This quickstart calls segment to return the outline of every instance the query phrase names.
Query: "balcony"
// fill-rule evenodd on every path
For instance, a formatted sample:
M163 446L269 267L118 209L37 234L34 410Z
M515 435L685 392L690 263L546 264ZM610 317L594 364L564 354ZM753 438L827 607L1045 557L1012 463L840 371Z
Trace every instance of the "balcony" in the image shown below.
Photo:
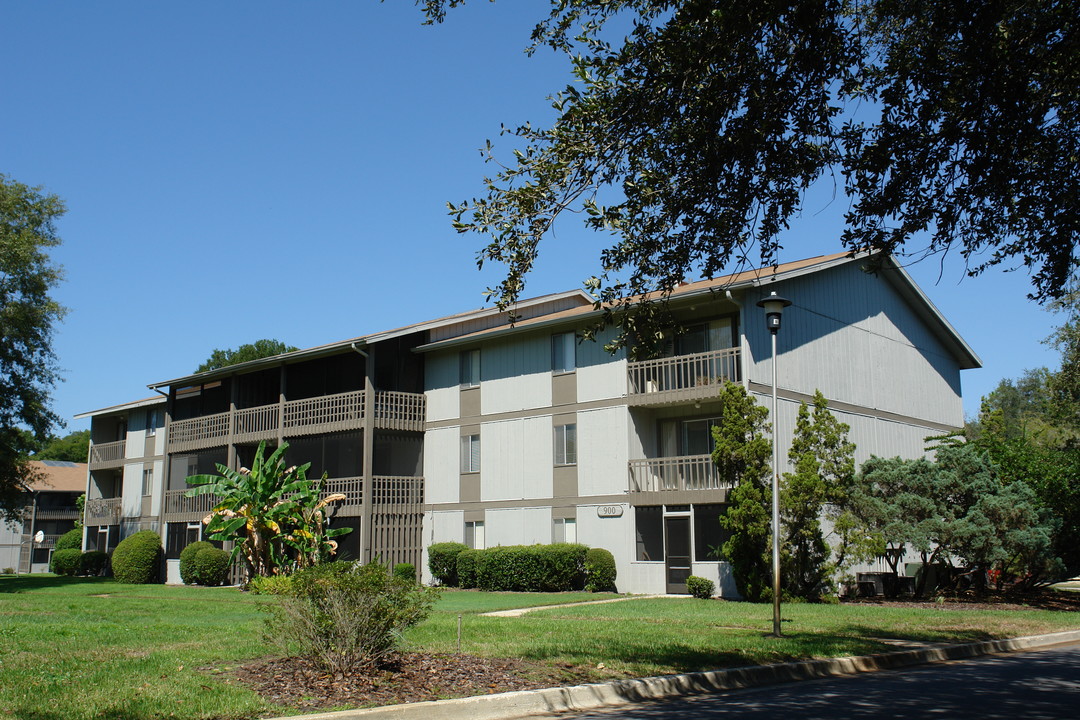
M106 443L93 443L90 448L89 469L93 470L114 468L121 467L125 460L125 440Z
M668 357L628 363L628 404L635 406L663 405L697 401L713 398L718 394L718 385L727 380L740 381L740 352L738 347L682 356Z
M183 452L235 443L277 439L279 431L285 437L322 434L363 428L366 410L363 391L354 391L220 413L170 423L168 443L170 453ZM425 395L392 391L375 393L374 424L376 428L423 432L425 419Z
M122 498L102 498L88 499L85 504L85 525L90 526L112 525L119 524L122 513Z
M730 482L721 478L710 455L695 455L631 460L629 464L629 490L633 504L650 504L704 502L723 502L732 486Z

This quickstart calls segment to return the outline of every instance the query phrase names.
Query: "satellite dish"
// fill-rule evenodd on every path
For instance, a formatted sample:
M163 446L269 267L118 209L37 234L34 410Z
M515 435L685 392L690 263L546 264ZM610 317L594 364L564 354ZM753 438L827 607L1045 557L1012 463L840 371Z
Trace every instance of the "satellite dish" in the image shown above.
M44 541L45 535L43 531L39 530L34 534L33 541L36 544L40 544Z

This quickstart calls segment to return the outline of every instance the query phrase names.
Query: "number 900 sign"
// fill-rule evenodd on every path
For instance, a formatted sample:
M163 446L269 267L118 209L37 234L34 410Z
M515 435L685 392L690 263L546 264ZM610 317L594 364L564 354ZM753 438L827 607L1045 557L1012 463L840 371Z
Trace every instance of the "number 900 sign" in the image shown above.
M597 511L598 516L602 518L621 517L623 514L623 507L620 505L605 505L603 506L598 506Z

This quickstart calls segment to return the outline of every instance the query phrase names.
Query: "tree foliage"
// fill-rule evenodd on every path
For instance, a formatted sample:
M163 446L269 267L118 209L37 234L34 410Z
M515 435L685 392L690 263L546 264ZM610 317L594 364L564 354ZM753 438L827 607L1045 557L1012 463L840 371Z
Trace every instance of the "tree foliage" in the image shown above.
M777 261L783 233L802 208L804 192L821 181L848 197L842 243L847 248L919 255L953 249L963 255L972 275L997 264L1026 266L1032 274L1032 298L1056 298L1075 266L1080 185L1080 16L1069 2L906 0L762 0L551 0L549 13L533 30L529 54L545 46L568 56L573 82L550 98L558 116L548 128L525 124L502 131L512 137L514 159L486 180L486 195L450 207L457 229L488 237L477 259L506 264L507 277L490 292L504 310L520 295L543 238L569 212L584 212L586 227L617 237L601 254L599 272L585 284L609 308L604 321L619 323L622 343L650 319L626 299L644 292L666 294L687 276L714 277L734 264L769 265ZM438 22L462 0L418 0L430 22ZM484 153L496 160L490 141Z
M827 588L834 565L830 561L831 550L819 521L827 506L835 519L836 513L831 509L842 505L850 491L855 471L854 446L847 438L849 426L841 422L829 411L827 401L820 391L815 391L812 410L806 403L801 403L798 411L794 437L787 457L795 472L784 473L780 496L781 528L781 578L784 591L795 597L811 600L819 599Z
M275 339L261 339L251 343L241 345L235 349L215 349L207 360L197 367L195 372L200 373L218 369L225 367L298 350L298 348Z
M343 494L321 495L322 480L309 480L306 474L310 464L286 467L285 455L289 444L283 443L267 457L265 440L258 446L251 469L235 470L218 463L219 475L198 475L187 478L188 483L195 486L185 494L189 497L207 494L215 495L216 506L204 520L207 534L213 540L235 542L231 558L242 557L252 577L267 576L315 565L330 559L338 547L333 538L350 532L351 528L330 528L326 508L331 503L346 499Z
M771 486L770 482L772 443L769 437L768 410L756 403L741 385L728 381L720 389L721 419L712 429L714 444L712 457L722 479L731 483L727 510L720 520L722 527L731 532L722 546L723 557L730 562L740 595L751 601L761 601L771 589Z
M36 460L52 460L67 461L79 463L87 463L89 454L90 430L74 431L62 437L51 437L42 445L41 449L34 453L31 459Z
M54 222L66 211L59 197L19 183L0 173L0 514L14 519L22 501L19 496L30 478L25 459L60 421L49 408L51 387L59 379L58 367L52 344L54 326L63 317L65 310L50 294L62 277L61 269L51 261L48 251L61 243Z

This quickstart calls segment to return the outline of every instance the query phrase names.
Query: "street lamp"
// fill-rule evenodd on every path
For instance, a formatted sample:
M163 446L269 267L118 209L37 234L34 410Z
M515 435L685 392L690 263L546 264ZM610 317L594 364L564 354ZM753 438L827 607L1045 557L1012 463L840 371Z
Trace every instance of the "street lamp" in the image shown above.
M784 308L791 305L791 301L779 296L773 291L769 296L760 300L756 304L765 310L766 325L771 335L772 357L772 389L773 465L772 488L772 553L773 587L773 635L781 638L780 585L779 533L780 528L779 517L779 449L776 436L777 421L777 387L776 336L780 328Z

